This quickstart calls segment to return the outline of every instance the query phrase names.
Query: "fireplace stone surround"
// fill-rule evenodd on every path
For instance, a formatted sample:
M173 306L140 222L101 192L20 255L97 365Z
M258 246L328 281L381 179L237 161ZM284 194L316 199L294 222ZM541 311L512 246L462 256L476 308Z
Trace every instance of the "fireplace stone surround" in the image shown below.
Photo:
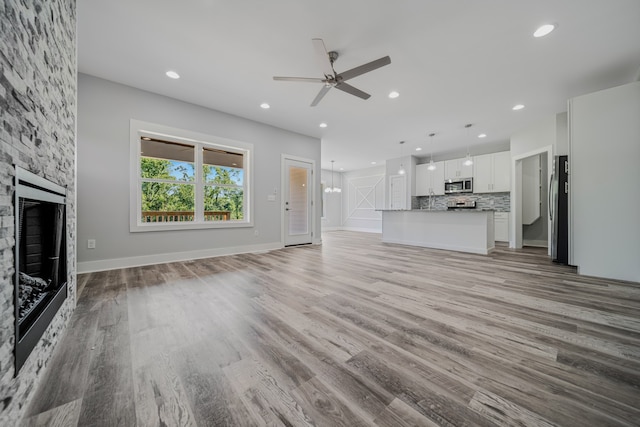
M76 0L0 0L0 25L2 32L0 39L0 426L20 425L46 367L75 307L76 293L76 261L75 257L76 235L76 122L77 110L76 19ZM15 165L66 188L65 256L67 297L16 376L15 367L15 295L14 291L16 222L14 207L15 185Z

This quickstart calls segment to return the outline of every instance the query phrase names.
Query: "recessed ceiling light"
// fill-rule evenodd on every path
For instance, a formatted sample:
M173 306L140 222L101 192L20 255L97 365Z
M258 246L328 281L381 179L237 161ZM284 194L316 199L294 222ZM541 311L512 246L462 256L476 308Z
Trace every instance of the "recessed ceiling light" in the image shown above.
M378 162L372 161L371 164L374 165Z
M523 109L525 106L522 104L518 104L511 108L516 111L519 110Z
M270 107L271 106L267 103L263 103L259 106L264 109L269 109Z
M397 91L393 91L389 93L388 97L392 99L399 97L399 93Z
M416 151L420 151L423 149L420 147L418 147L414 150Z
M319 127L324 128L328 127L327 126L327 123L323 123L325 122L321 123L320 123Z
M479 133L478 138L485 138L487 135L483 133L481 134L480 135Z
M180 75L176 72L171 70L166 72L166 76L173 79L179 79L180 77Z
M533 36L537 38L545 36L552 32L556 27L554 24L547 24L540 26L533 34Z
M344 171L344 167L343 169L341 166L340 171Z

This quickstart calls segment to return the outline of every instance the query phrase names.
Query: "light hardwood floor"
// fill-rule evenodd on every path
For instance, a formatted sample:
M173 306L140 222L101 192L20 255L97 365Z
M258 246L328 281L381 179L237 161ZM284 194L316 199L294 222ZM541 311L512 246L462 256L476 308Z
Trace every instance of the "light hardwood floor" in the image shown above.
M489 257L380 243L380 235L349 232L325 232L322 245L289 248L268 253L231 256L81 275L78 280L82 291L76 311L27 413L24 425L105 426L251 426L255 425L318 426L625 426L640 425L640 284L578 276L573 268L552 264L543 249L510 250L501 246Z

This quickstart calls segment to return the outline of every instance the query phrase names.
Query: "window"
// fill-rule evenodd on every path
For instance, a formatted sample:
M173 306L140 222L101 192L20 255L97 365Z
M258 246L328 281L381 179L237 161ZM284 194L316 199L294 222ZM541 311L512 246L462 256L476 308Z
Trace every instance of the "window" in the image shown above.
M161 134L145 130L133 131L134 121L132 121L132 181L132 204L136 211L131 214L131 231L145 231L248 226L252 225L249 219L249 188L248 183L250 159L250 144L233 143L208 136L208 141L196 140L189 137ZM176 131L184 136L185 131Z

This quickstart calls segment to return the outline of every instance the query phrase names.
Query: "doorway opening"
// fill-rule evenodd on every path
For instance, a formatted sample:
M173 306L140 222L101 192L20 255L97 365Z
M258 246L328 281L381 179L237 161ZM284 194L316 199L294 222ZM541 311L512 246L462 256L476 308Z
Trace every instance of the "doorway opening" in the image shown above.
M513 158L512 171L513 193L511 199L511 210L513 214L513 220L511 233L510 248L522 248L523 246L546 247L549 253L551 246L551 223L549 213L549 185L551 178L551 170L550 166L553 158L553 149L550 145L542 148Z

